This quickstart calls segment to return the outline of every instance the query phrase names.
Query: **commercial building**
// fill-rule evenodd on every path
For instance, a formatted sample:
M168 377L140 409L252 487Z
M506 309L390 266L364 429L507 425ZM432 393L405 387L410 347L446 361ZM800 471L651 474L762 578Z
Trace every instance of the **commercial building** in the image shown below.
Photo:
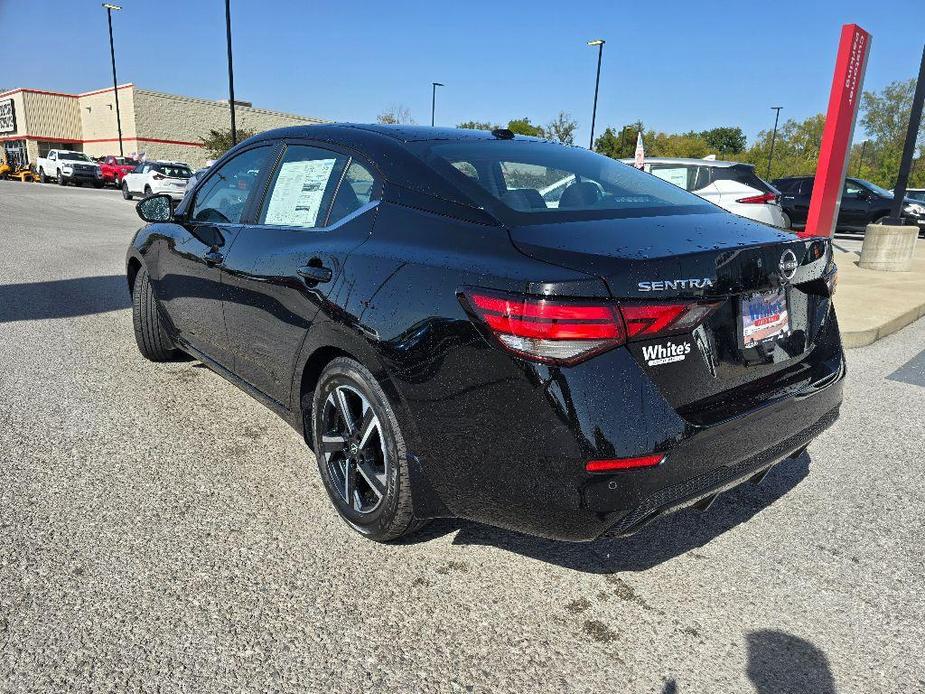
M91 156L119 155L119 142L115 107L114 88L109 88L76 94L71 94L24 88L14 89L0 93L0 141L10 159L20 163L31 162L55 148L82 151ZM145 154L148 159L161 159L187 162L195 168L203 165L209 157L199 138L206 137L211 129L228 129L230 125L228 102L181 96L141 89L130 83L118 86L119 113L121 117L123 151L126 156ZM236 120L238 129L260 131L281 127L325 122L319 119L255 108L250 103L236 101Z

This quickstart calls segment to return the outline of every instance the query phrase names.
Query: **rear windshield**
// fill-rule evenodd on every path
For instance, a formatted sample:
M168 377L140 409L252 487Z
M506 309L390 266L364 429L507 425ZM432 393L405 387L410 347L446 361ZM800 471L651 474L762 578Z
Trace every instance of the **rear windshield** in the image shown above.
M700 198L658 178L615 160L580 148L529 140L472 140L466 141L435 141L410 143L416 153L480 204L510 214L520 223L657 215L713 212L717 209Z
M161 173L168 177L181 178L187 179L191 177L192 173L188 167L162 164L158 164L151 167L156 171Z

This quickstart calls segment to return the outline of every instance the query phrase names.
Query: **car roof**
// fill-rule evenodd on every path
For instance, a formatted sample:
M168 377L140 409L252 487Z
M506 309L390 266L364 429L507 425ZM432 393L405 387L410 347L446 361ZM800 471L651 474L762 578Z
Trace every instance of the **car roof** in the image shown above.
M659 157L645 157L645 163L691 164L696 164L702 166L725 168L738 165L754 167L754 165L741 162L737 162L722 160L718 160L698 158L681 158ZM619 161L626 163L632 163L636 160L632 158L624 158Z

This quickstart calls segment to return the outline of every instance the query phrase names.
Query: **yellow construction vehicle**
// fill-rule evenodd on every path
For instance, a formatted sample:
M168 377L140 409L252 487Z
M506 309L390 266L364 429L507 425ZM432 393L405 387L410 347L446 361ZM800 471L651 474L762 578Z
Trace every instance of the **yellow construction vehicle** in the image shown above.
M37 180L35 175L28 167L16 166L9 163L7 154L5 150L0 149L0 179L15 179L21 182L32 182Z

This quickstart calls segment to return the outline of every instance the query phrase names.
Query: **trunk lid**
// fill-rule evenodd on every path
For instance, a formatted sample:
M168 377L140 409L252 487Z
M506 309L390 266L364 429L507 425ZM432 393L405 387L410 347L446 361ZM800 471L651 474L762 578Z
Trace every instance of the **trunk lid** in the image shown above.
M825 360L841 348L827 339L830 298L826 277L832 270L830 245L827 239L800 239L791 233L728 214L672 215L523 226L510 229L512 242L523 254L603 278L614 298L623 304L699 301L717 304L707 318L692 331L629 342L627 348L671 403L691 420L703 424L735 415L737 407L753 406L756 402L805 387L825 375ZM756 343L743 337L743 320L752 326L774 318L762 315L757 297L785 299L790 329ZM825 349L815 349L820 342L826 342Z

